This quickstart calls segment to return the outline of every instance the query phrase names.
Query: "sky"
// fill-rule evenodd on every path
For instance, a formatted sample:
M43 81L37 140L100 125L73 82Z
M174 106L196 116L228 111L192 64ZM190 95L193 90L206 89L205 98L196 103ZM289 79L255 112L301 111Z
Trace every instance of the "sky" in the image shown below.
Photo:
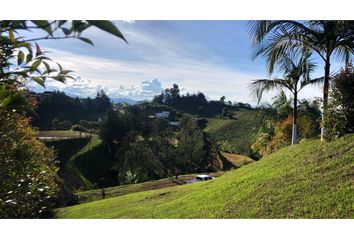
M129 43L127 44L122 40L96 28L90 28L83 33L83 37L89 38L95 43L95 47L76 39L54 40L45 40L38 42L44 51L49 51L48 56L60 63L63 67L74 71L75 81L69 81L65 84L53 81L47 81L45 89L33 83L28 85L31 90L39 91L52 90L60 90L73 95L77 95L81 97L94 96L98 90L104 90L110 98L129 98L135 100L149 100L166 88L171 87L174 83L178 84L182 94L202 92L210 99L218 99L224 95L227 100L247 102L256 105L256 98L250 94L249 84L253 79L267 78L265 59L261 58L253 59L254 52L247 29L247 21L182 21L114 21ZM312 98L321 96L321 87L307 87L300 94L300 98ZM315 57L318 65L313 77L322 77L323 69L322 61ZM263 96L263 102L268 102L277 92L272 92ZM26 33L26 37L41 36L39 32ZM339 69L339 65L334 65L334 69Z

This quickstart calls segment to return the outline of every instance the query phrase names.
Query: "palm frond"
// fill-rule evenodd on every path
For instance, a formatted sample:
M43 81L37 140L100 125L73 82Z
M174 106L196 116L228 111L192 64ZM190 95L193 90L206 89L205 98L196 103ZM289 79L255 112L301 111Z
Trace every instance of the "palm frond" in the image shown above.
M340 60L345 62L347 64L349 63L354 54L354 42L344 41L343 42L339 42L334 50L334 53L336 57Z
M284 79L255 79L257 80L253 80L249 85L250 90L251 88L251 95L255 95L256 96L258 100L257 104L259 104L262 97L264 91L269 91L277 89L288 88Z

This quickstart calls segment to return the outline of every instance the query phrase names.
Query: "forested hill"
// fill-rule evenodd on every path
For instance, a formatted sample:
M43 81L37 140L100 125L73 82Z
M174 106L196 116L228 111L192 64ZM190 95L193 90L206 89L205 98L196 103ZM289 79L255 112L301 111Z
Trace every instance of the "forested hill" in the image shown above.
M105 115L107 109L112 107L111 99L102 91L98 92L95 98L81 98L68 96L64 92L54 91L55 92L32 93L32 97L37 101L38 107L32 115L33 120L32 121L33 125L43 130L48 130L53 128L52 123L55 118L60 122L66 121L63 125L63 130L68 130L64 128L70 129L71 125L78 123L80 120L97 121L101 117Z

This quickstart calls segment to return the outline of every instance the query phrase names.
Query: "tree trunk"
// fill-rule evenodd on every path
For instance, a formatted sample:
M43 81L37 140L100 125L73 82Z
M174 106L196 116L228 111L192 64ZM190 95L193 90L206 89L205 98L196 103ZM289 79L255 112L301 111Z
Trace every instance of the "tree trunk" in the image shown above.
M330 58L328 55L325 62L325 73L324 77L323 96L323 105L322 114L321 133L321 139L322 141L326 140L326 139L325 122L328 106L328 97L330 73Z
M297 136L297 92L296 89L294 95L293 112L293 120L292 133L292 137L291 144L293 145L298 143Z

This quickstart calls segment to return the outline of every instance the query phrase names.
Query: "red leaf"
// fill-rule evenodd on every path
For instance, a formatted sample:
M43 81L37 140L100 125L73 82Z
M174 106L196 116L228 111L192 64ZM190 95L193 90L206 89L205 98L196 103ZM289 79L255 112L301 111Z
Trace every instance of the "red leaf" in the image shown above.
M40 55L41 53L42 55L42 51L40 47L37 43L35 43L36 47L36 56Z

